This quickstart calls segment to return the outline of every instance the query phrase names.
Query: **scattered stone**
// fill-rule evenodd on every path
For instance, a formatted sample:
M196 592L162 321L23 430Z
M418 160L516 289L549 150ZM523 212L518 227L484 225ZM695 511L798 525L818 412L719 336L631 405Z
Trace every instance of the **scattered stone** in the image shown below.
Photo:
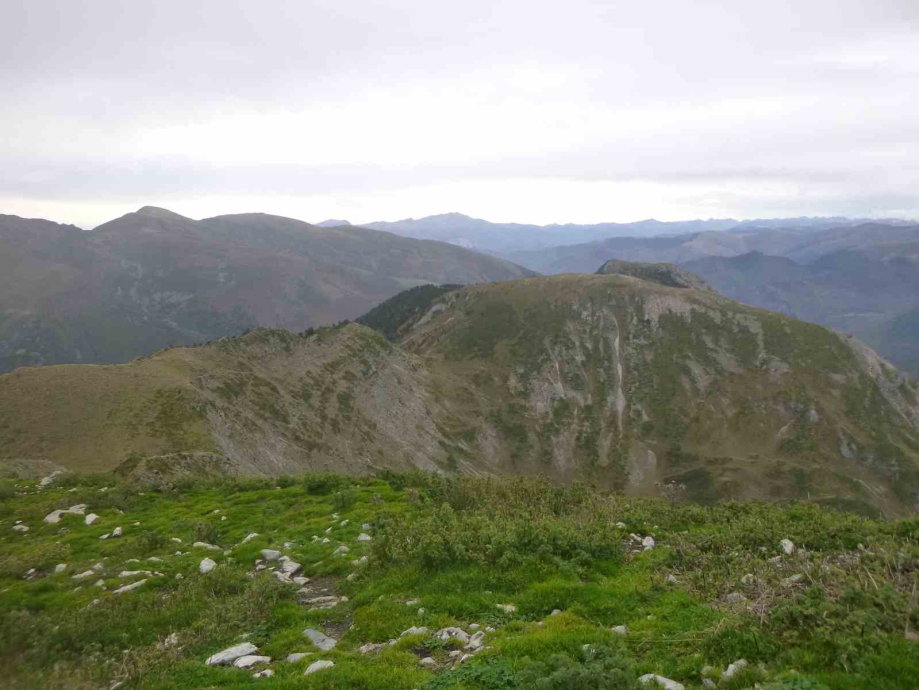
M238 668L248 669L257 664L266 664L271 662L271 657L255 655L245 655L234 660L233 665Z
M496 608L503 610L506 613L516 613L516 606L513 604L496 604Z
M655 674L646 674L638 678L639 683L646 685L653 682L665 690L685 690L684 686L677 682Z
M59 574L63 572L68 568L67 564L62 563L56 565L54 570L55 574Z
M702 686L710 690L717 687L716 683L711 679L705 677L702 681Z
M247 543L253 539L258 537L260 535L257 533L251 533L245 537L239 544L243 544Z
M736 674L746 667L748 664L746 660L740 659L729 665L726 670L722 676L722 681L732 678Z
M123 535L123 531L121 526L115 528L115 530L111 533L111 537L113 538L117 538L122 536Z
M334 552L333 550L333 555L344 555L348 553L349 553L350 549L346 546L344 545L340 545Z
M655 540L650 536L646 536L642 541L642 545L645 550L649 550L654 548L655 544Z
M666 581L670 584L679 584L679 581L672 573L667 575Z
M91 577L95 575L95 571L91 570L88 570L81 573L73 575L71 579L78 580L82 580Z
M751 573L747 573L742 577L740 581L742 585L750 586L756 583L756 577Z
M346 577L346 581L351 582L353 582L357 577L357 573L351 573Z
M747 602L747 597L741 593L737 592L730 592L725 598L725 600L728 604L735 605L743 604Z
M223 521L227 520L227 517L226 516L222 516L221 519L221 521Z
M274 574L275 578L284 584L293 584L292 580L288 576L283 573L279 571L275 571Z
M419 608L417 612L417 613L419 616L423 616L425 613L425 609L423 608Z
M326 544L330 543L331 540L330 539L326 537L327 538L323 538L321 541L322 544Z
M405 602L406 606L414 606L421 602L420 601L419 599L411 599Z
M105 589L105 581L102 579L98 579L94 584L95 587L97 587Z
M44 518L43 522L47 524L57 524L63 516L69 514L83 516L87 507L87 504L79 504L65 510L61 509L53 511Z
M459 650L455 650L448 653L448 658L453 659L455 659L463 655L463 652Z
M464 645L469 643L470 637L465 631L457 627L448 627L440 630L435 633L435 636L445 642L451 639L455 639Z
M45 488L54 482L57 476L64 473L64 470L55 470L49 475L41 479L39 483L39 488Z
M273 677L274 671L271 669L266 669L259 672L254 673L252 677L256 679Z
M626 529L627 527L627 525L621 521L616 523L616 527L619 529Z
M167 648L174 647L178 646L180 639L178 633L174 632L165 638L162 644L163 648Z
M428 633L428 627L417 627L413 626L408 629L402 632L400 638L408 635L420 635Z
M112 535L108 534L103 534L105 535L100 536L100 540L106 540Z
M154 573L150 571L144 570L137 570L133 571L124 571L120 572L118 577L122 579L127 578L134 577L140 575L145 575L148 577L153 577Z
M349 520L345 519L340 522L340 526L343 527L347 526L349 524Z
M361 654L366 654L376 652L384 648L387 645L381 644L368 643L363 645L358 649Z
M325 669L334 667L334 662L327 660L321 660L313 663L305 670L304 675L308 675Z
M628 635L628 630L627 626L623 625L615 626L611 629L611 633L618 635Z
M362 530L368 531L372 529L372 527L370 524L366 523L365 523L361 525Z
M281 557L281 553L279 551L270 549L263 549L260 553L263 559L267 561L276 561Z
M306 577L301 576L297 576L292 578L293 583L301 587L309 583L310 579Z
M177 573L175 576L176 581L177 580L181 580L185 578L184 577L181 573Z
M147 579L143 579L130 585L126 585L118 589L114 590L113 594L119 595L131 591L140 587L147 582Z
M221 547L207 543L198 541L200 542L194 542L192 546L195 548L201 548L213 551L221 551Z
M13 532L14 531L20 533L25 533L29 531L29 530L28 526L21 524L17 524L12 527Z
M372 537L369 535L365 533L360 533L356 540L358 542L367 542L372 541Z
M469 641L464 648L466 651L470 651L474 653L478 652L480 648L484 645L484 637L485 633L482 631L478 631L469 638Z
M468 626L469 629L474 631L478 630L481 626L477 623L473 623Z
M87 525L91 525L99 519L98 515L94 513L91 513L85 517L85 524Z
M492 633L496 631L494 627L489 626L485 628L485 632L488 633Z
M793 586L804 579L804 574L798 573L787 578L783 579L781 583L783 587L789 588Z
M179 538L174 537L170 539L172 541L179 544L183 543L181 539Z
M164 562L162 558L156 557L150 557L146 559L149 562L153 562L160 563Z
M281 572L286 576L290 577L298 573L302 569L302 565L285 556L279 560Z
M786 538L781 540L779 545L781 550L787 555L792 555L796 548L794 543L790 540Z
M316 646L323 651L329 651L337 645L337 640L327 636L321 632L307 627L302 633Z
M217 566L216 562L209 558L204 558L199 565L199 570L201 574L206 574L212 571Z
M291 653L286 658L287 663L293 663L297 662L306 657L311 655L311 653Z
M550 612L550 616L555 616L561 613L562 611L559 609L553 609L551 613Z
M301 603L311 606L311 610L329 609L337 605L342 599L334 596L322 596L307 598L312 593L307 587L298 591L301 599Z
M431 657L425 657L420 660L419 663L422 667L430 667L436 664L435 660Z
M205 662L206 666L227 665L231 664L238 658L253 654L258 651L257 647L251 643L245 642L228 648L209 657Z

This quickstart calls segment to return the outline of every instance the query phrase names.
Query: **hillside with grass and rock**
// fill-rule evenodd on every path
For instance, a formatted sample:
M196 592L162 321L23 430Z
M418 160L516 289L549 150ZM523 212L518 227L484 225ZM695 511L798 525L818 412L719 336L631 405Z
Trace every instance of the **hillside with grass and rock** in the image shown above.
M814 505L727 504L707 507L671 500L624 497L580 484L568 487L531 479L502 480L383 472L372 478L316 473L302 477L130 479L109 474L0 479L0 646L5 688L54 690L250 687L356 690L633 690L657 688L668 690L909 690L919 673L917 520L874 521Z
M730 301L703 284L686 286L685 273L674 267L612 264L601 274L540 277L453 289L421 289L398 296L364 319L379 331L356 323L298 333L265 329L195 348L174 348L125 365L40 367L0 376L0 443L9 458L41 458L73 470L114 470L123 474L275 476L306 471L429 470L447 474L542 475L563 483L585 480L632 495L658 495L661 484L677 483L693 501L806 499L872 515L910 515L919 503L919 386L858 341L827 329Z

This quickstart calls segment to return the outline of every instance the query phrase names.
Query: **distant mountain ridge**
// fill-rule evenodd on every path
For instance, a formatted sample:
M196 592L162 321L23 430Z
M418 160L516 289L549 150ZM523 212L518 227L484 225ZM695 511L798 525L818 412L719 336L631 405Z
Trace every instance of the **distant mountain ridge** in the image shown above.
M505 260L442 243L409 239L384 232L351 226L326 228L267 214L227 215L196 221L167 210L148 206L86 232L74 226L0 215L0 372L24 365L123 362L167 346L207 341L261 326L276 326L295 331L359 316L378 303L413 285L508 280L532 273Z
M390 222L381 221L366 223L361 226L392 232L417 239L433 239L504 256L516 262L525 261L522 257L513 258L519 253L539 251L585 243L597 242L617 237L651 237L692 233L725 232L745 233L748 228L759 230L779 230L789 228L809 231L862 223L865 219L813 217L766 219L739 221L731 218L664 222L651 219L626 223L608 222L589 224L554 224L544 225L513 223L496 223L453 212L416 219L412 218ZM542 272L561 272L542 267L533 269Z

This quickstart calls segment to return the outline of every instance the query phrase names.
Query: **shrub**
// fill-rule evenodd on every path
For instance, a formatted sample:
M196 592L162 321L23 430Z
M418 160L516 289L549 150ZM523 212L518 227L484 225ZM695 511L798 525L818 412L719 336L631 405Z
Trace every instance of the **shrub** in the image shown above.
M348 485L348 479L341 475L326 473L310 474L305 476L303 481L304 489L309 495L327 495Z
M194 541L200 541L213 544L219 540L219 533L216 526L212 523L201 521L195 522L192 529Z

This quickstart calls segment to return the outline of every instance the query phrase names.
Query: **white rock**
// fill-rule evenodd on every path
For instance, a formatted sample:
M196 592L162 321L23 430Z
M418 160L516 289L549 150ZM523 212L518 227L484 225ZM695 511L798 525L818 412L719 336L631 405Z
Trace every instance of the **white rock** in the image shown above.
M260 535L257 533L249 533L239 544L243 544L247 543L253 539L258 537Z
M150 557L146 559L149 562L153 562L160 563L164 562L162 558L156 557Z
M421 601L418 599L411 599L405 602L406 606L410 606L409 607L417 605Z
M368 531L372 529L372 527L369 523L365 523L361 525L362 530Z
M387 645L381 644L368 643L363 645L358 649L361 654L366 654L375 652L382 649Z
M54 570L55 574L58 574L63 572L68 568L67 564L62 563L56 565Z
M477 623L473 623L468 626L469 630L475 631L479 629L481 626Z
M39 483L39 488L45 488L54 482L56 477L64 472L64 470L55 470L48 476L41 479Z
M151 571L141 570L136 570L134 571L124 571L120 572L118 577L123 579L133 577L140 575L145 575L152 578L153 574Z
M297 576L292 578L293 583L301 587L309 583L310 579L306 577L301 576Z
M344 555L348 553L350 551L348 547L344 545L340 545L334 552L333 550L333 555Z
M304 675L309 675L314 673L325 669L334 667L334 662L329 660L321 660L313 663L305 670Z
M221 551L221 548L218 546L203 542L195 542L191 545L195 548L201 548L213 551Z
M555 616L563 612L559 609L553 609L551 613L550 612L550 616Z
M796 548L794 543L790 540L786 538L781 540L779 545L781 550L787 555L792 555Z
M804 574L797 573L787 578L783 579L781 583L783 587L791 587L804 579Z
M709 690L717 688L716 684L713 680L705 677L702 681L702 685Z
M321 632L310 628L303 630L303 634L316 646L323 651L329 651L337 645L337 640L327 636Z
M747 661L743 659L740 659L729 665L728 667L722 676L722 680L729 679L739 672L748 665Z
M326 537L327 538L323 538L321 541L322 544L326 544L330 543L331 540L330 539Z
M121 526L115 528L115 530L111 533L111 537L113 538L117 538L122 536L123 535L123 531Z
M181 539L179 538L174 537L170 539L172 541L179 544L183 543Z
M349 524L349 520L345 519L340 522L340 526L344 527L348 525Z
M299 572L302 568L301 564L297 563L285 556L280 562L280 571L286 576L291 577Z
M427 627L417 627L413 626L406 630L401 633L400 638L408 635L420 635L425 634L429 631Z
M49 524L55 524L59 522L63 515L69 514L83 516L87 507L87 504L79 504L66 509L61 509L53 511L43 519L44 523Z
M87 525L91 525L99 519L98 515L94 513L91 513L85 517L85 524Z
M431 657L425 657L419 661L419 665L423 667L429 667L435 665L435 660Z
M312 653L291 653L286 658L287 663L294 663L308 656L312 656Z
M184 577L181 573L177 573L175 576L176 581L177 580L181 580L185 578Z
M279 571L275 571L273 574L275 578L284 584L293 584L292 580L288 576L283 573Z
M665 690L685 690L683 685L677 682L655 674L646 674L638 678L639 683L647 685L653 682Z
M21 524L17 524L12 527L12 530L19 533L25 533L29 531L29 530L28 526Z
M616 523L616 527L619 529L626 529L627 527L627 525L621 521Z
M365 533L360 533L356 540L358 542L367 542L372 541L372 537L369 535Z
M216 562L209 558L204 558L199 565L199 570L201 574L206 574L212 571L217 566Z
M457 640L462 644L468 644L470 637L466 632L459 628L455 627L448 627L440 630L435 633L435 636L443 641L448 641L452 638Z
M227 517L226 516L222 516L221 519L221 521L223 521L227 520Z
M235 645L213 655L208 658L205 663L207 666L226 665L232 664L238 658L253 654L258 651L257 646L247 642Z
M95 587L105 588L105 581L102 579L98 579L94 584Z
M627 626L623 625L615 626L611 629L611 633L618 635L628 635L628 630Z
M736 605L746 603L747 599L748 598L741 593L737 592L732 592L725 597L725 601L729 604Z
M512 613L516 612L516 606L513 604L496 604L496 608L500 609L507 613Z
M271 669L266 669L259 672L254 673L252 677L256 679L273 677L274 671Z
M253 655L245 655L234 660L233 665L238 668L248 669L257 664L267 664L271 662L271 657L267 656Z
M417 612L419 616L423 616L425 613L425 609L423 608L419 608Z
M108 534L105 534L101 536L98 538L101 540L106 540L112 535Z
M642 545L645 550L653 549L655 545L655 540L650 536L646 536L642 541Z
M130 585L126 585L118 589L114 590L113 594L120 594L128 592L136 589L142 586L147 582L147 579L143 579Z
M175 647L179 645L180 638L177 632L173 632L165 638L164 642L162 643L162 647L165 648Z

